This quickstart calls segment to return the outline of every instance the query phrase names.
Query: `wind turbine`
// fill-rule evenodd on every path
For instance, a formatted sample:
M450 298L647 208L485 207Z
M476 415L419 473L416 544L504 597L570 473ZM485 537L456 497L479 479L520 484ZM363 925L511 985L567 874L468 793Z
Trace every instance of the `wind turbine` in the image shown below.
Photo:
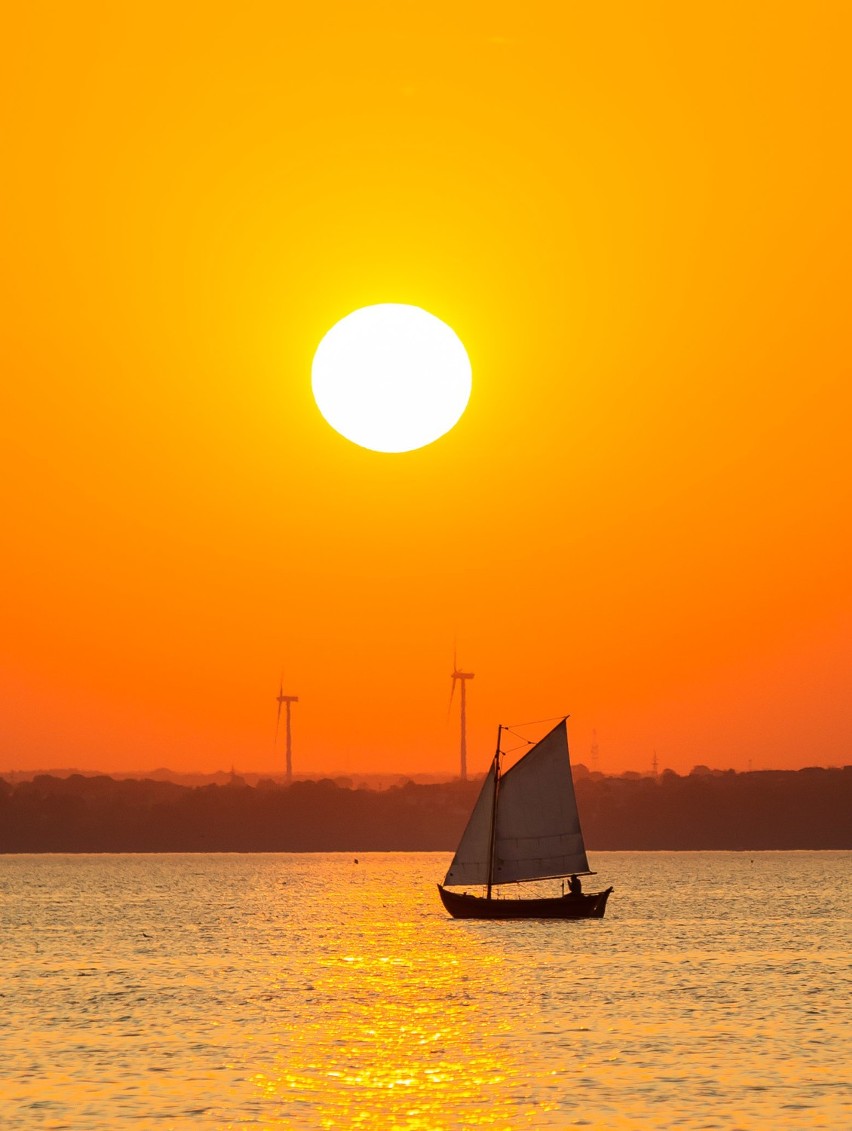
M282 707L286 706L285 718L286 734L286 780L289 785L292 781L292 746L291 723L291 704L299 701L298 696L284 695L283 690L283 676L280 682L279 694L276 698L278 706L274 747L277 748L278 733L281 719Z
M456 657L454 652L454 660L450 701L451 706L457 680L461 685L460 704L461 714L460 759L460 776L462 780L467 780L467 754L466 731L466 681L474 678L474 673L460 671L458 667Z

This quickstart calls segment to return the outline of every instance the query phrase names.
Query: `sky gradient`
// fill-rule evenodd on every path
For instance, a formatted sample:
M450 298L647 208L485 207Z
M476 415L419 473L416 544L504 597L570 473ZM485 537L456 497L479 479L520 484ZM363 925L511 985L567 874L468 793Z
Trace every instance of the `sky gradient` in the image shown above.
M699 14L682 5L314 3L296 15L287 4L149 5L135 10L83 3L18 6L3 37L0 339L3 372L0 770L57 767L283 770L273 742L279 675L292 695L296 772L451 771L458 765L458 716L447 717L453 654L469 672L469 769L487 768L497 725L569 713L573 758L587 762L594 730L602 771L709 765L788 768L849 762L852 647L850 496L852 181L848 4L719 3ZM418 304L449 324L465 343L474 370L471 403L456 429L427 448L396 456L358 449L326 425L311 397L310 360L325 331L353 309L379 301Z

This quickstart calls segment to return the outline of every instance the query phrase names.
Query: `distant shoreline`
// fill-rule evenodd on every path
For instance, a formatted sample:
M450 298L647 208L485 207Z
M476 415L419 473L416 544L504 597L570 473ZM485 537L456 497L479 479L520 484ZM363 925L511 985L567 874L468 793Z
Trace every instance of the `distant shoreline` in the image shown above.
M454 851L479 791L479 780L423 784L408 782L383 790L347 787L330 780L295 782L288 787L263 779L254 787L235 776L225 785L186 786L174 782L75 775L65 778L42 775L30 781L10 782L0 777L0 853L339 852ZM684 778L667 771L658 777L579 776L574 785L588 851L763 851L852 849L852 768L692 774Z
M72 777L99 778L107 777L117 781L158 781L193 787L231 784L235 781L254 787L262 783L284 787L287 783L283 772L222 770L207 773L190 771L174 771L167 767L130 771L83 769L75 767L53 767L21 770L0 770L0 782L16 784L42 777L66 779ZM293 783L332 781L343 788L356 789L383 790L411 783L422 785L441 785L459 782L458 775L449 771L441 772L421 771L409 773L390 772L318 771L294 774ZM592 769L581 762L572 765L574 780L633 779L659 779L666 775L679 777L790 773L845 769L843 765L812 764L797 769L753 768L745 770L721 769L699 764L684 774L664 767L657 772L629 770L611 773ZM486 771L469 774L469 780L482 780Z

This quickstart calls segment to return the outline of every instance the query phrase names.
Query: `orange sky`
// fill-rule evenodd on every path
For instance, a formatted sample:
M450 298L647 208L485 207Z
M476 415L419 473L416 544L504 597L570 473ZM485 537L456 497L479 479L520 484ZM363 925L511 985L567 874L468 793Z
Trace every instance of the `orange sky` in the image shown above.
M0 48L2 96L2 529L0 770L46 767L273 770L274 699L281 669L293 694L296 771L448 771L457 765L457 722L446 717L453 652L477 676L469 688L471 770L486 768L497 725L570 712L574 760L585 760L596 729L603 771L669 766L795 767L849 761L850 579L850 22L849 5L685 4L350 3L203 5L82 3L19 5ZM345 313L372 302L413 302L450 323L468 347L475 377L469 409L452 433L419 452L386 456L352 446L323 422L310 395L310 361L321 335Z

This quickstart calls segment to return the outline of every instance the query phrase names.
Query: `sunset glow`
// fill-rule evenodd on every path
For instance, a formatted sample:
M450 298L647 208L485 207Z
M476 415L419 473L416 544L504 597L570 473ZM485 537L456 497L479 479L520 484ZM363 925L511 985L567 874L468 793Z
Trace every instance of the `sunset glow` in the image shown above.
M850 66L852 6L737 3L634 5L400 4L216 5L198 12L153 0L143 8L81 4L13 6L3 31L0 321L2 520L0 771L46 768L284 772L282 744L274 743L280 672L292 696L294 774L458 772L459 720L447 714L453 647L476 677L467 690L469 773L487 769L497 724L570 713L572 759L610 772L691 767L787 768L848 762L852 733L847 674L852 668L852 460ZM351 313L384 307L427 311L463 343L474 381L467 408L461 382L440 418L413 413L421 433L373 434L382 410L329 426L315 400L311 369L320 342ZM340 386L322 412L350 411Z

